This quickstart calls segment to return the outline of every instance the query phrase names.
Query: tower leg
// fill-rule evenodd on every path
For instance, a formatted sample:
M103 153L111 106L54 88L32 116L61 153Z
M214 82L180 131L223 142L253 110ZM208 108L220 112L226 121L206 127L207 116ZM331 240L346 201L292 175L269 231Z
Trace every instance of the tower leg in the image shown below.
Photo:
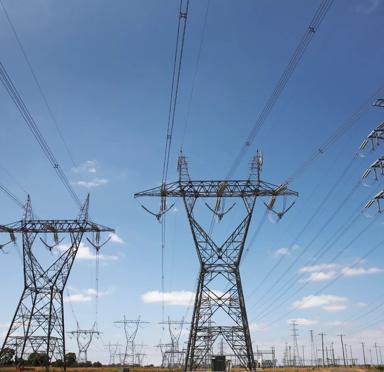
M239 272L237 268L233 268L224 273L215 270L209 271L205 271L201 270L195 301L195 305L187 349L185 365L184 371L191 371L200 368L205 368L210 356L213 345L219 336L223 338L232 350L233 354L239 361L242 367L251 371L255 371L255 364L247 317ZM225 278L226 286L228 290L219 293L215 284L219 276L221 279ZM227 321L216 325L214 319L214 315L219 312L227 316Z

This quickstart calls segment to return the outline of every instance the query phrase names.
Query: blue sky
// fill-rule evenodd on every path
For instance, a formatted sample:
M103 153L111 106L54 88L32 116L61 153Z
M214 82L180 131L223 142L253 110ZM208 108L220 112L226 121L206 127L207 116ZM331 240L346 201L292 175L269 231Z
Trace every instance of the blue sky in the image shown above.
M90 359L109 360L102 343L122 341L123 332L112 323L124 315L133 319L139 315L151 323L140 331L137 340L147 345L148 362L159 362L159 350L154 347L161 338L161 304L152 292L160 290L160 226L133 198L133 193L160 184L177 19L178 1L100 1L32 2L3 0L50 105L73 158L72 162L51 119L2 11L0 26L1 59L76 191L83 198L91 192L91 219L116 229L117 237L103 249L100 272L99 326L104 336L90 348ZM365 254L382 239L382 221L379 216L337 259L332 258L373 219L363 216L337 241L314 267L308 267L311 258L382 185L360 186L323 232L319 232L371 162L381 155L380 150L357 158L325 203L324 198L351 160L365 136L383 120L383 110L371 107L351 129L289 186L300 193L297 203L279 224L267 220L243 261L241 271L254 344L269 347L275 344L281 359L285 341L290 341L288 319L301 319L299 344L309 345L309 329L326 332L328 344L342 331L359 357L359 342L383 344L383 322L369 326L380 318L380 312L372 312L355 322L350 320L379 303L384 266L381 247L364 259ZM191 2L169 175L170 180L175 179L178 149L182 146L189 160L191 176L198 179L224 178L319 4L317 0L293 1L210 1L198 70L196 64L208 1L196 0ZM263 179L277 184L284 181L364 102L382 85L384 74L382 63L384 52L380 45L383 34L384 3L379 0L337 0L331 8L284 92L234 177L247 177L249 159L259 147L264 153ZM35 211L40 216L52 218L77 216L78 210L58 179L5 91L0 88L0 112L2 125L0 171L1 182L22 200L30 192ZM187 306L189 293L194 290L199 265L181 201L167 217L165 288L167 293L166 314L175 319L192 316ZM73 305L82 328L91 327L94 320L95 261L93 251L83 246L68 283ZM9 246L9 254L0 256L1 287L0 333L3 337L17 303L22 287L22 266L16 248ZM292 293L308 280L307 285L281 305L268 308L276 293L270 287L298 256L302 256L284 278L292 278ZM5 195L1 195L1 223L11 222L20 218L21 212ZM263 203L259 203L255 212L250 239L264 213ZM262 286L258 285L283 254L281 264ZM68 331L76 326L67 301L66 320ZM297 240L298 235L320 204L322 208ZM238 215L234 212L222 226L227 231ZM341 273L340 279L325 289L320 289ZM69 349L75 350L74 341L69 339ZM267 308L267 316L257 318ZM254 304L263 296L261 304Z

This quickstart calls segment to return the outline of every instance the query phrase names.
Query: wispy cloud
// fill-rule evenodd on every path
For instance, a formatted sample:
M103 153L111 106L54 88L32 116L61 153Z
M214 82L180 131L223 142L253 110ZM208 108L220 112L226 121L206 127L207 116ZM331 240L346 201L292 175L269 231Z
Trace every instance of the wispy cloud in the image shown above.
M334 270L339 268L341 266L338 264L316 264L318 265L305 266L299 269L299 272L305 272L310 273L328 270Z
M72 168L72 172L82 176L83 179L77 181L73 181L72 184L78 186L86 188L93 188L101 186L106 184L110 181L106 178L96 177L96 173L98 173L98 163L94 160L87 160L81 164L77 167Z
M333 320L335 321L331 321L327 323L328 326L343 327L349 326L351 323L346 321L338 320Z
M296 244L295 244L291 247L283 247L278 249L274 251L275 256L283 256L287 255L300 248L300 246Z
M308 276L301 281L306 282L318 282L330 280L335 278L336 276L341 275L348 277L351 277L364 275L375 274L383 272L384 270L378 267L371 267L367 268L361 267L355 267L356 264L361 264L365 263L365 261L358 259L353 266L343 266L339 264L333 264L335 263L327 264L319 264L310 266L306 266L299 269L299 273L308 273Z
M334 278L337 276L337 272L335 271L330 271L328 272L312 272L308 277L303 280L305 282L317 282L326 281Z
M125 244L124 240L119 236L115 233L110 233L109 235L110 239L110 243L111 242L119 244Z
M365 268L357 268L349 267L345 267L342 269L342 273L346 276L358 276L370 274L380 273L384 271L383 269L377 267Z
M289 249L285 247L278 249L275 251L275 255L278 256L283 256L288 254L289 253Z
M109 180L105 178L100 178L96 177L91 180L87 181L85 180L81 180L73 182L73 184L79 186L87 188L93 188L101 186L106 184L110 181Z
M337 311L346 310L346 303L348 298L334 295L311 295L304 297L300 300L294 302L292 307L299 309L320 308L326 311L332 312Z
M251 332L260 332L267 331L269 328L267 324L268 323L264 323L260 322L262 323L251 323L249 324L249 328Z
M189 291L176 291L166 292L162 293L161 291L154 290L156 291L150 291L145 293L141 296L143 303L160 303L164 300L165 303L169 305L182 306L186 306L190 305L193 301L196 293Z
M76 258L80 260L96 260L97 256L94 249L92 249L87 245L85 243L81 242L79 248L77 252ZM98 256L99 260L108 261L113 261L118 260L118 257L114 255L109 255L99 254ZM56 248L60 251L63 252L67 250L70 246L71 245L65 244L61 244Z
M107 291L101 291L97 292L94 288L87 288L89 289L81 290L74 290L78 292L64 297L63 300L65 302L88 302L92 301L97 297L95 296L101 297L106 295L110 293Z
M287 323L290 324L294 321L295 321L297 325L307 326L317 324L319 323L319 321L315 319L299 318L295 318L293 319L289 319L288 318Z
M96 173L97 171L97 162L94 160L87 160L84 162L77 167L73 167L72 170L75 173Z
M368 15L373 13L377 11L382 4L382 0L365 0L363 1L359 1L359 2L356 6L355 4L354 10L358 13L364 14Z

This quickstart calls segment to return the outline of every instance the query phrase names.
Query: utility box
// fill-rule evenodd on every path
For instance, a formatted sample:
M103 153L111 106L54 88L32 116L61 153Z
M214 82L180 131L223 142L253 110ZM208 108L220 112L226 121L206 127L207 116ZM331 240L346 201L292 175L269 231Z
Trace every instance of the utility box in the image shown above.
M211 362L211 370L215 372L225 372L226 370L226 357L223 355L216 355L218 356L213 356Z

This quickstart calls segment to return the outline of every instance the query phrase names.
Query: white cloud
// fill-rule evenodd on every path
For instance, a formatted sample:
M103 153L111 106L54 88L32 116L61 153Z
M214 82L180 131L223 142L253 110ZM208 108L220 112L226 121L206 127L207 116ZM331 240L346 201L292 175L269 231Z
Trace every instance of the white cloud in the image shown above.
M345 304L332 304L334 305L329 305L323 306L323 310L327 311L328 312L334 312L343 311L347 308Z
M320 264L308 266L305 266L299 269L299 273L307 273L310 275L303 279L302 282L317 282L329 280L334 279L338 275L342 275L348 277L358 276L370 274L374 274L379 273L384 271L383 269L376 267L367 268L361 267L355 267L355 265L364 263L366 262L358 258L352 266L342 266L342 265L333 263L329 264Z
M307 282L317 282L326 281L332 279L336 277L337 273L336 271L323 272L319 271L321 272L312 272L307 278L302 281Z
M115 233L110 233L109 236L110 237L110 241L116 243L121 244L125 244L125 243L122 238Z
M300 248L301 247L297 244L292 245L294 246L288 247L283 247L279 249L278 249L274 252L275 256L283 256L287 255Z
M299 309L303 309L314 308L319 307L326 311L340 311L345 309L345 303L348 298L334 295L311 295L305 297L300 300L294 302L292 306Z
M81 293L77 294L75 294L67 296L64 297L64 302L88 302L92 301L94 297Z
M70 295L64 297L63 301L66 302L89 302L93 300L98 296L99 297L107 295L110 292L106 291L101 291L97 292L96 289L92 288L88 288L88 289L81 291L76 291L79 293L72 294L68 294Z
M366 303L362 302L358 302L356 305L361 308L364 307L368 306Z
M82 180L74 182L72 183L75 184L75 185L87 188L94 188L103 185L107 184L109 181L108 179L96 177L89 181Z
M371 274L379 273L384 271L383 269L377 267L365 268L357 268L349 267L345 267L342 269L342 273L346 276L357 276Z
M278 248L275 252L275 255L278 256L283 256L289 254L289 249L284 247L279 249Z
M84 162L77 167L72 168L72 171L76 173L96 173L97 171L97 162L94 160L88 160Z
M328 322L327 325L329 326L342 327L349 326L350 324L349 322L345 321L337 320L333 320L335 321Z
M267 324L265 323L250 323L249 326L250 331L253 332L258 332L267 331L269 328Z
M169 305L183 306L187 306L194 302L195 293L190 291L176 291L166 292L162 293L161 291L154 290L156 291L150 291L145 293L141 296L143 303L160 303L164 300L165 303Z
M287 323L290 324L294 321L295 321L297 325L307 326L317 324L319 323L319 321L315 319L297 318L293 319L291 319L287 320Z
M305 266L299 269L299 272L305 273L303 272L310 273L323 271L330 270L334 270L339 268L341 266L338 264L319 264L315 265Z
M87 245L85 243L81 242L79 248L77 252L76 258L80 260L96 260L97 256L94 249L92 249ZM113 261L118 260L118 257L113 255L109 255L99 254L99 260L108 261ZM70 246L67 244L61 244L57 246L57 249L62 252L66 251Z

